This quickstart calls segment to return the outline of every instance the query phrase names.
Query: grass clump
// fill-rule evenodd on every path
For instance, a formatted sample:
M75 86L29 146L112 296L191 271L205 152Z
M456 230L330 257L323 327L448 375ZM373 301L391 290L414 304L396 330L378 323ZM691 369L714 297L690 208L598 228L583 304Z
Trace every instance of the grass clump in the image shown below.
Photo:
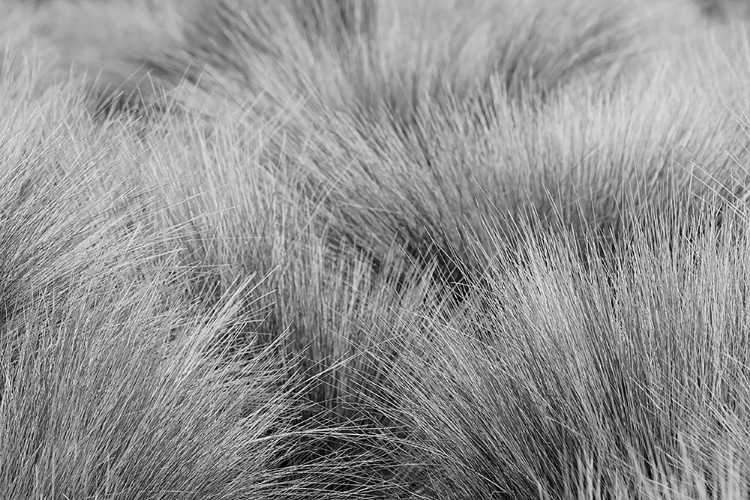
M685 220L663 212L651 215L647 230L643 224L619 255L616 268L582 265L572 236L534 232L524 241L522 266L506 246L500 244L482 286L476 288L459 315L415 329L412 344L403 346L398 378L403 381L400 407L414 432L415 448L426 465L424 481L434 498L660 498L659 487L683 498L713 498L718 489L742 491L748 475L730 440L747 432L741 421L746 412L746 321L744 241L735 231L746 226L745 218L716 230L707 212L687 224L699 225L704 234L689 240L677 234Z
M747 267L747 131L744 106L749 55L746 26L712 26L689 0L630 4L616 1L534 2L249 1L49 0L5 3L0 88L0 235L0 495L4 498L372 498L461 499L743 498L748 490Z

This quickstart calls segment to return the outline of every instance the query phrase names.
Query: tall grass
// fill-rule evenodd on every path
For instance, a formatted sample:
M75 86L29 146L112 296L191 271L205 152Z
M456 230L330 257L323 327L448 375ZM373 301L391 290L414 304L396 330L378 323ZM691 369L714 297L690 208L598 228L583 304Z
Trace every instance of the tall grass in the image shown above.
M747 35L744 26L710 27L689 3L439 1L185 2L48 0L44 2L6 2L0 129L0 494L4 498L581 498L744 498L748 487L747 255Z
M686 221L677 206L670 219L668 210L652 214L648 224L639 224L632 241L620 250L616 269L581 264L573 237L536 232L525 240L523 265L500 244L482 286L476 289L459 316L447 322L434 321L410 337L414 343L403 347L398 377L404 380L401 409L415 431L416 448L427 465L424 480L435 498L559 498L562 493L580 498L712 498L746 489L746 441L747 362L746 358L745 239L736 232L747 225L745 218L717 229L709 212ZM582 477L590 490L575 489ZM700 237L683 237L701 228Z

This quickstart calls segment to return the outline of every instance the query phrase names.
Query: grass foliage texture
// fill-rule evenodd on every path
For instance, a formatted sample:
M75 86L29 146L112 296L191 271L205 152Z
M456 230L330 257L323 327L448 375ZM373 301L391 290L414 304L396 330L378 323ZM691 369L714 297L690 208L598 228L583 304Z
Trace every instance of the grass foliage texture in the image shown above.
M743 22L704 16L710 6L682 0L2 0L0 9L0 499L485 499L741 499L750 495L750 212L747 207L750 158L750 33Z

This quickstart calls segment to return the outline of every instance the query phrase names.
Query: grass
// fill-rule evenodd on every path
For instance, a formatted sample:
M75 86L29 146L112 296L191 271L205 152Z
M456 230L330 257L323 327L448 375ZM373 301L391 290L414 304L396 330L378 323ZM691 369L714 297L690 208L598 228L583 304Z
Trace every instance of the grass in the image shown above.
M750 39L745 24L704 20L698 6L685 2L439 0L434 2L258 1L10 0L0 5L4 48L0 69L0 284L0 497L10 499L343 498L476 499L730 499L747 497L750 477L748 319L747 98Z

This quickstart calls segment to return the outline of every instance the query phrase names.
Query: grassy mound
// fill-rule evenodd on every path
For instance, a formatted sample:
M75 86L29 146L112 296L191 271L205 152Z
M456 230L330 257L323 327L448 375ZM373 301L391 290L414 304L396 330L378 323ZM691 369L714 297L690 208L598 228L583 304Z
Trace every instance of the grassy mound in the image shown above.
M747 204L750 38L743 22L716 23L688 0L640 1L310 0L8 0L0 8L0 346L0 498L70 499L402 498L417 499L745 499L750 489L750 385Z

